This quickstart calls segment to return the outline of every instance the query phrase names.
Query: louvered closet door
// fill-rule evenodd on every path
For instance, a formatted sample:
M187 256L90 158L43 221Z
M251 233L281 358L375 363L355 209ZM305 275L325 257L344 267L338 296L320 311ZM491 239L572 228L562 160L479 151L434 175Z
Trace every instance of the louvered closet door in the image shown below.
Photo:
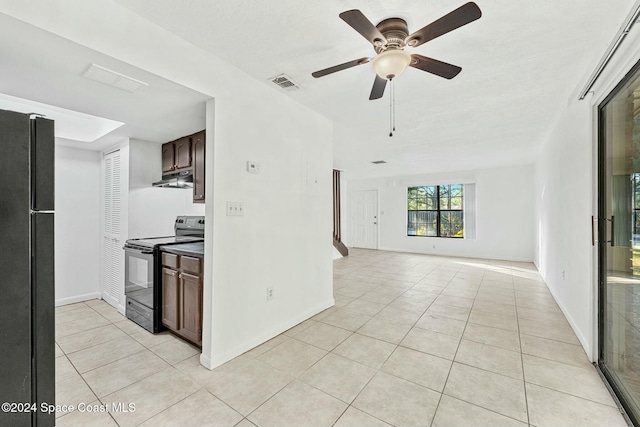
M121 297L123 293L124 275L124 254L122 248L123 244L121 240L121 180L120 151L115 151L104 156L104 163L103 192L104 196L103 205L103 247L104 259L102 295L103 299L118 309L122 304Z

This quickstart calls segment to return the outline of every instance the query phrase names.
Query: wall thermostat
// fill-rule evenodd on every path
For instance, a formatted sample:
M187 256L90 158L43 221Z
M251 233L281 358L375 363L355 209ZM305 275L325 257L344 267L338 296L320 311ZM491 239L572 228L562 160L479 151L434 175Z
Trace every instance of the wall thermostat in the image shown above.
M256 162L251 161L247 161L246 166L247 171L251 173L259 173L260 169L260 164Z

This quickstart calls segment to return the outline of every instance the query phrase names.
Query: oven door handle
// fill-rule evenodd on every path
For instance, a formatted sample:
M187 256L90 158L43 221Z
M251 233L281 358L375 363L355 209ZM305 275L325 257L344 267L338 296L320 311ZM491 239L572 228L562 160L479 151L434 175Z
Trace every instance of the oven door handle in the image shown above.
M141 254L150 255L148 254L153 254L153 251L143 251L138 249L130 248L132 247L123 246L123 249L126 250L140 253Z

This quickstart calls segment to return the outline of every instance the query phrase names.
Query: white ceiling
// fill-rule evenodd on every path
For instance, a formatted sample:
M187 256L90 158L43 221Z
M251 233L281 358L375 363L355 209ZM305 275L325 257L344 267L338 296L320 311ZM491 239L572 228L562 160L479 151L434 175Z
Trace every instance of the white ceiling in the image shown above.
M335 124L334 165L353 176L364 177L480 168L533 162L548 131L604 51L632 6L633 0L538 0L525 2L509 0L477 0L483 14L480 19L417 48L408 50L461 66L463 72L450 81L410 68L396 80L396 110L397 132L392 138L388 137L389 116L388 93L379 101L367 100L375 75L368 64L317 79L311 78L311 72L375 53L368 42L338 17L339 12L358 8L375 24L388 17L400 17L406 20L410 31L416 30L463 4L464 0L433 0L422 2L403 0L344 0L316 1L287 0L271 1L239 0L228 2L201 0L178 2L171 0L115 0L123 5L190 42L230 62L262 82L280 72L288 75L303 88L288 95L333 120ZM389 164L376 166L368 162L384 159Z
M55 137L67 140L71 140L79 142L93 142L102 137L110 133L124 124L124 123L70 110L16 97L11 96L4 94L0 94L0 108L6 110L18 112L26 114L35 114L55 121Z
M274 2L239 0L228 2L205 0L116 0L112 3L101 2L102 7L118 4L219 58L223 59L270 86L268 78L284 72L302 87L300 91L284 93L334 121L334 164L352 177L387 176L472 169L533 162L547 133L579 89L633 5L634 0L539 0L524 2L509 0L476 0L484 15L480 19L410 51L461 66L463 70L454 80L447 80L410 68L396 80L396 134L388 138L388 91L380 101L367 100L375 75L367 64L318 79L311 78L311 72L375 53L366 40L337 17L340 12L358 8L375 24L388 17L402 17L413 32L461 5L465 1L353 0L281 0ZM197 115L201 127L204 122L204 96L124 63L0 14L0 36L6 41L20 39L21 43L0 43L0 91L128 123L116 132L135 134L138 138L159 141ZM149 93L131 94L78 77L93 62L150 84ZM387 160L386 165L371 165L372 160ZM127 22L112 23L126 31Z
M128 137L156 142L165 142L201 130L205 127L205 101L210 97L197 92L43 30L0 13L0 48L0 93L44 104L36 112L45 114L60 121L55 127L63 126L56 132L58 144L94 150L102 150ZM150 84L137 92L132 93L82 77L92 62ZM101 129L106 122L97 118L126 123L122 126ZM15 105L10 108L20 111L30 105L14 99Z

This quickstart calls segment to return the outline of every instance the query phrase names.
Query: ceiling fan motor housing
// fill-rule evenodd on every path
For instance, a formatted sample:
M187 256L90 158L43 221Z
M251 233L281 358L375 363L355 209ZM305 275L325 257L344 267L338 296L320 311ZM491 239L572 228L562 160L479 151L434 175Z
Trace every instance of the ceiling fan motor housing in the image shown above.
M389 18L380 22L376 27L384 36L387 40L387 44L381 43L375 43L374 48L377 54L389 49L398 49L402 50L406 46L405 41L409 33L406 21L400 18Z

